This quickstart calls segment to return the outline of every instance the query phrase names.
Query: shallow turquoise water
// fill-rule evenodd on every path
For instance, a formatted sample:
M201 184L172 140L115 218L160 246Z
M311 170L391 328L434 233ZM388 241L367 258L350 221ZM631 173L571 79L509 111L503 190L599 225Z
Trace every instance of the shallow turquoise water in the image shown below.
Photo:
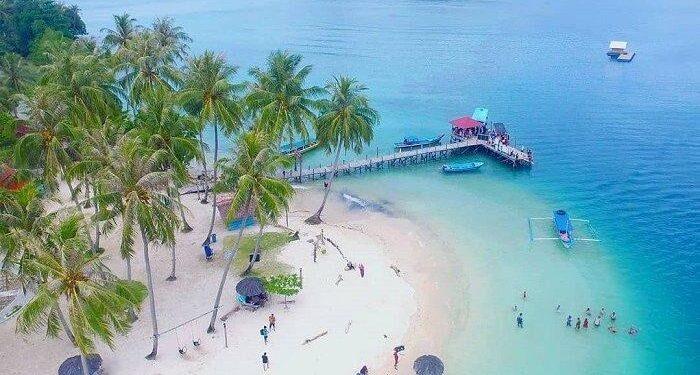
M447 121L482 105L490 109L490 119L505 122L518 141L533 149L537 165L530 171L513 171L484 156L464 157L488 162L478 174L447 177L437 173L438 163L338 180L338 186L370 199L391 201L391 208L424 223L447 240L461 254L463 277L452 286L464 306L458 307L447 360L448 373L687 373L700 364L700 328L694 306L700 295L698 233L700 226L700 137L697 132L700 121L700 23L700 5L694 0L652 1L414 1L261 1L237 5L224 1L127 1L120 4L102 1L79 1L91 33L109 25L111 14L127 11L146 23L159 14L173 16L195 39L193 50L215 49L243 68L262 63L269 51L280 48L303 54L306 62L314 65L313 80L320 84L336 73L351 74L367 84L383 120L369 153L386 148L406 134L432 135L448 131ZM569 253L553 242L527 246L527 216L545 216L558 207L567 208L574 217L590 219L604 241L600 244L576 244ZM642 330L635 338L623 333L613 336L603 329L576 333L562 326L568 312L580 317L589 304L595 312L603 306L618 313L620 329L634 324ZM638 55L631 64L609 62L604 53L610 39L628 40ZM516 330L512 308L515 303L525 315L525 330ZM304 159L307 166L325 162L328 158L319 151ZM530 294L527 303L518 298L524 288ZM561 303L561 316L552 310Z

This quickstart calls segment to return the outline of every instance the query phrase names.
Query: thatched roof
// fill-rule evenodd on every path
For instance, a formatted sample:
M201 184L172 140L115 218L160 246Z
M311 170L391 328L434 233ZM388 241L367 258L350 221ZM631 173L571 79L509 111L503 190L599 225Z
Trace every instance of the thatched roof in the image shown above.
M236 292L240 295L247 297L259 296L265 292L262 280L256 277L246 277L240 281L236 286Z
M415 360L413 368L417 375L442 375L444 371L444 366L441 360L437 357L433 355L424 355L419 357Z
M58 370L58 375L82 375L82 368L80 356L75 356L67 359L62 363ZM88 370L88 374L92 375L97 373L101 369L102 359L99 354L90 354L87 356Z

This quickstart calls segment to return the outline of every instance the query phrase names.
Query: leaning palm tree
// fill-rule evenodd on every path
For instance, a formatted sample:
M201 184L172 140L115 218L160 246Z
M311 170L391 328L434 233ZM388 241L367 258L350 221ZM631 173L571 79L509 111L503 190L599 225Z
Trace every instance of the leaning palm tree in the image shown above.
M306 223L318 225L321 221L321 214L324 208L334 178L337 173L339 157L341 149L361 153L363 146L369 143L373 137L373 127L379 123L379 113L370 106L369 100L363 93L367 88L354 79L347 77L334 77L333 81L326 86L331 95L330 99L321 102L321 113L317 121L318 142L330 153L334 148L336 152L333 171L326 187L323 200L319 208L314 215L306 219Z
M181 60L186 56L189 48L188 43L192 42L192 40L182 27L174 25L173 20L168 17L163 18L158 18L153 22L152 29L161 47L170 52L175 59Z
M264 125L262 130L271 135L272 141L280 141L285 139L291 143L296 136L308 140L308 129L316 119L314 111L317 102L314 98L321 95L325 90L315 86L306 87L305 81L311 71L311 64L300 67L302 55L290 54L284 51L279 50L271 53L267 59L267 66L265 70L258 68L252 68L249 73L255 81L250 85L250 91L246 98L246 103L260 119L259 124Z
M81 357L83 374L88 375L86 356L95 350L95 340L102 341L114 350L113 341L115 334L125 334L131 329L131 322L126 312L129 309L139 309L148 292L142 282L121 280L112 275L103 279L97 275L109 272L107 268L103 266L99 255L93 254L90 249L81 216L73 215L54 223L47 229L45 238L32 241L36 247L34 256L26 261L26 267L34 272L37 278L37 286L33 297L20 311L17 318L17 331L25 334L37 331L40 327L45 326L49 337L58 337L62 328L78 350ZM68 320L62 312L62 305L67 307Z
M239 130L241 126L241 109L236 96L241 87L230 82L231 77L236 73L236 67L229 65L221 55L217 55L207 50L203 55L190 60L186 68L184 86L181 92L181 100L184 106L199 109L198 117L201 130L206 123L211 123L214 130L214 150L212 170L213 180L217 180L218 159L219 127L223 130L225 135L229 135ZM205 244L209 242L213 228L216 212L216 190L213 195L211 218L207 236L204 241Z
M140 28L137 24L137 20L126 13L119 15L113 15L115 26L114 30L107 28L101 29L101 32L107 32L102 42L107 48L119 50L126 47L127 43L137 34Z
M149 255L149 244L156 242L169 246L175 242L175 229L180 225L172 208L176 203L171 200L167 192L167 188L171 182L171 173L157 169L163 159L162 150L144 155L130 140L124 139L118 143L115 151L110 155L111 163L97 174L99 196L96 197L101 201L112 202L114 209L122 220L122 231L120 251L127 264L127 279L131 281L131 267L130 260L134 253L134 238L137 226L139 231L143 247L143 253L149 296L149 301L153 335L153 349L146 359L155 359L158 348L158 328L155 301L155 293Z
M290 184L285 180L274 177L280 168L288 167L291 162L290 158L279 153L275 145L270 143L261 132L246 132L238 138L234 160L223 160L223 177L221 182L215 190L234 191L233 198L228 213L227 221L233 220L239 212L247 212L252 211L261 228L267 224L273 222L288 205L289 200L294 192ZM234 256L239 247L243 232L244 226L240 227L234 247L234 253L229 258L223 270L219 287L217 293L208 332L213 332L221 297ZM249 265L247 272L253 266Z

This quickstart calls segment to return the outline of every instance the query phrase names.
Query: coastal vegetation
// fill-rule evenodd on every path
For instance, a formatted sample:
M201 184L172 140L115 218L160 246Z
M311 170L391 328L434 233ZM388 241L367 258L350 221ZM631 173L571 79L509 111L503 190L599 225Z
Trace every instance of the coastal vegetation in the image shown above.
M200 164L206 184L203 203L211 203L211 214L203 244L209 244L216 218L218 194L227 193L233 197L227 223L241 213L252 215L258 226L257 235L244 238L242 225L231 247L233 252L222 269L208 331L214 331L222 294L233 263L236 273L249 274L256 264L247 257L276 249L290 240L287 233L265 233L287 210L295 191L280 172L293 163L293 158L280 152L282 143L315 136L322 147L335 154L336 167L340 150L359 152L371 139L380 117L370 104L366 87L351 77L334 76L324 88L307 83L313 67L303 64L302 56L283 51L272 51L263 67L250 68L246 82L237 67L222 55L208 50L196 56L188 55L190 37L169 18L159 18L148 28L128 14L117 15L101 41L78 36L86 31L77 9L50 1L1 1L0 20L4 32L0 41L0 164L9 177L0 189L0 258L3 276L17 280L27 291L30 300L17 313L17 333L32 333L44 326L49 337L66 336L84 359L96 349L96 339L113 348L114 336L128 333L147 297L153 344L148 360L157 358L159 329L154 278L167 276L154 274L149 253L153 246L167 246L171 253L171 271L166 280L176 281L178 233L193 230L186 219L188 210L180 201L180 190L190 184ZM272 267L262 272L283 296L293 295L297 284L283 267ZM125 274L119 275L105 266L104 261L113 254L125 262ZM134 255L142 258L145 266L144 285L131 274ZM220 136L235 140L227 157L220 157ZM310 221L318 223L332 183L331 176L322 204ZM120 239L118 249L102 246L105 235ZM211 130L214 139L209 145L204 140ZM68 190L68 201L60 201L62 191Z

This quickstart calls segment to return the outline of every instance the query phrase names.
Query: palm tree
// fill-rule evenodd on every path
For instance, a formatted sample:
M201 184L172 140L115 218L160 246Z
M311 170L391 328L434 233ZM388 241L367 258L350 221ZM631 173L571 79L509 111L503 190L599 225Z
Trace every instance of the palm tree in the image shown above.
M173 20L168 17L163 18L158 18L153 22L152 29L161 47L171 52L172 56L178 60L182 60L187 55L187 51L189 48L188 43L192 42L192 40L182 27L174 25Z
M163 150L156 151L149 155L136 152L141 150L128 140L122 139L118 144L115 151L110 155L111 163L97 174L99 196L96 199L112 202L118 215L122 220L121 256L127 261L127 279L131 281L131 271L130 260L133 255L134 236L137 225L139 230L143 246L143 252L149 295L149 301L153 333L153 349L146 359L155 359L158 348L158 330L153 279L150 263L149 244L157 241L169 247L175 242L174 230L180 225L172 208L173 204L166 190L171 182L171 172L161 171L158 167L163 159Z
M280 154L274 145L270 144L266 137L259 132L247 132L239 137L235 153L235 157L232 161L224 160L223 177L221 182L214 190L233 190L234 194L228 213L227 221L233 220L239 212L247 212L252 211L261 228L260 236L263 226L277 219L281 212L288 206L288 202L294 192L291 186L287 181L275 177L278 170L288 166L292 162L288 156ZM239 230L233 252L226 264L223 271L213 310L208 332L213 332L222 292L235 254L239 247L243 232L243 225ZM249 265L247 273L253 266Z
M241 126L241 110L236 95L241 87L230 82L231 77L236 73L236 67L229 65L221 55L217 55L207 50L203 55L190 60L186 69L184 87L181 93L181 100L184 106L198 108L198 113L200 129L207 123L212 123L214 131L214 156L212 168L214 181L217 181L218 155L218 131L220 125L225 134L229 135L239 130ZM216 191L213 191L212 211L209 229L203 244L208 243L212 233L216 212Z
M45 74L41 78L40 83L52 89L64 102L68 110L69 117L74 126L88 127L94 124L102 123L108 116L117 114L121 110L115 93L114 80L114 73L105 58L96 54L94 49L79 41L75 41L69 49L56 51L55 53L47 53L50 63L44 67Z
M102 264L100 256L91 253L81 215L73 215L51 225L47 230L45 238L34 241L36 255L26 261L26 267L32 270L39 279L34 296L20 311L17 318L17 331L25 334L36 331L44 325L49 337L58 337L61 327L80 352L83 370L83 374L88 375L86 356L95 349L95 339L103 342L114 350L113 339L116 334L125 334L131 329L131 322L126 312L129 309L139 309L148 292L142 282L119 280L113 275L105 279L96 277L100 273L109 272ZM68 319L63 314L61 305L67 305Z
M115 26L114 30L106 28L101 29L101 32L107 32L103 40L103 44L110 49L115 48L117 51L126 47L128 42L137 34L140 28L137 24L137 20L126 13L119 15L113 15Z
M369 143L373 137L373 127L377 125L380 119L377 111L370 106L369 100L363 93L367 88L354 79L347 77L334 77L333 81L326 86L331 95L330 99L322 101L320 115L317 121L318 141L330 153L334 148L336 152L334 163L334 170L328 182L321 205L315 214L305 220L307 224L319 224L321 220L321 214L325 205L334 178L337 173L339 156L341 149L353 151L360 154L364 145Z
M180 72L173 66L173 54L168 48L161 45L157 35L151 32L141 32L127 42L126 47L121 50L122 70L123 76L120 80L120 85L126 92L133 110L135 111L146 96L161 87L172 90L181 82Z
M12 192L5 190L0 190L0 253L2 257L2 263L0 270L5 276L18 277L25 280L22 267L27 259L32 256L31 247L25 245L26 240L42 237L45 229L53 219L54 214L47 214L41 196L37 187L34 183L29 183L16 192Z
M31 76L28 65L24 62L21 56L15 53L7 52L0 59L0 80L2 87L6 90L6 94L10 109L15 117L17 117L17 101L13 100L12 96L23 93L29 85L31 80L30 76Z
M66 170L72 161L67 152L67 148L72 138L72 132L71 125L67 118L68 109L55 90L45 86L38 86L31 96L26 96L22 98L28 109L28 124L31 131L19 138L15 146L15 161L18 166L35 169L39 168L42 172L42 183L51 191L55 191L58 187L57 179L59 175L66 176ZM78 205L76 193L70 179L66 179L73 200Z
M259 124L263 125L261 130L272 135L272 141L286 139L291 143L297 135L308 140L308 128L315 120L315 115L313 111L317 103L313 98L320 95L325 91L317 86L305 87L305 81L311 71L311 65L306 65L300 68L302 55L290 54L285 51L278 50L268 55L266 71L255 67L248 72L254 79L254 83L250 87L250 92L246 98L246 103L260 118Z

